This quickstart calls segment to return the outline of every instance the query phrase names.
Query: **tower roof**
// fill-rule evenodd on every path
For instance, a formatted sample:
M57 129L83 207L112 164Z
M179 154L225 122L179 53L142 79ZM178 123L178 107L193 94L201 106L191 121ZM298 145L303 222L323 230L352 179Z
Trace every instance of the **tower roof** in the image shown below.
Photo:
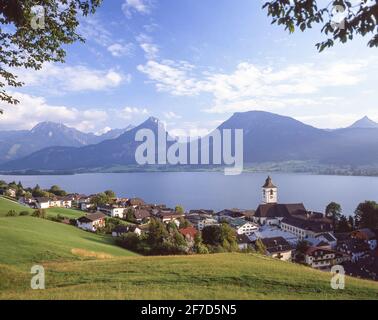
M263 188L277 188L272 182L272 180L270 176L268 176L268 178L266 180L264 186L263 184Z

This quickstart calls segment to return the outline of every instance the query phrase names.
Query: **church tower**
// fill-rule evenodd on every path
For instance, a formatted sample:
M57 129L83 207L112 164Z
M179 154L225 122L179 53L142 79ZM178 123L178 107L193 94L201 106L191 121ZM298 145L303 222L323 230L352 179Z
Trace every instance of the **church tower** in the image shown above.
M262 186L263 192L263 203L266 204L272 204L277 203L278 199L278 195L277 188L272 182L272 180L270 176L268 176L268 177L265 182L266 183Z

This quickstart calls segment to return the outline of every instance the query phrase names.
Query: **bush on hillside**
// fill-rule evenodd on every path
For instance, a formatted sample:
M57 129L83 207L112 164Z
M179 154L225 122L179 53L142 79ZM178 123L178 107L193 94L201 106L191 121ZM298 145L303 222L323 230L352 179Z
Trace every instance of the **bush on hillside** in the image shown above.
M5 215L8 217L13 217L17 216L17 212L15 210L11 210Z
M43 209L39 209L35 210L32 214L33 217L41 218L42 219L46 219L47 215L45 210Z

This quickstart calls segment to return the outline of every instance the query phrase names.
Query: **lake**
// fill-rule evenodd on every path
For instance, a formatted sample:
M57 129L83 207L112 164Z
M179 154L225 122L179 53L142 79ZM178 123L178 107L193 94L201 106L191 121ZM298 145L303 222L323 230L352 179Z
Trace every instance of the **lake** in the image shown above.
M32 187L38 184L44 188L48 188L55 183L67 191L88 194L96 193L109 189L114 190L118 196L127 197L142 197L147 203L165 204L172 207L180 203L186 210L193 209L210 209L219 210L227 208L255 209L261 201L261 188L268 174L258 173L244 173L238 176L226 176L220 172L150 172L146 173L102 173L59 176L0 176L0 180L22 182L24 186ZM330 176L318 175L273 173L272 175L273 181L278 188L279 203L292 203L303 202L308 210L324 212L325 207L329 202L336 201L342 205L343 213L348 215L353 213L358 203L367 200L378 200L378 177L372 177Z

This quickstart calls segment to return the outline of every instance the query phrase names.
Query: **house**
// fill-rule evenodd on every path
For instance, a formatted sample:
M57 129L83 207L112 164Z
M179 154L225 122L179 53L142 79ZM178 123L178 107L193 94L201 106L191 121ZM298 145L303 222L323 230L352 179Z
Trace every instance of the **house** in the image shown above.
M321 218L317 215L313 216L308 214L305 216L294 216L286 217L282 220L280 225L282 230L289 232L297 236L301 240L308 238L314 238L320 234L333 231L332 223L329 219L325 218Z
M105 219L106 215L100 212L96 212L98 213L88 214L78 219L77 220L77 226L81 229L88 231L94 232L96 231L100 228L105 227Z
M145 222L146 221L150 220L151 216L150 212L148 210L144 209L134 209L133 212L134 218L136 222L141 223Z
M86 211L92 208L94 206L91 203L91 201L92 197L84 196L84 195L80 197L77 202L80 209L80 210L85 211Z
M46 209L50 208L50 199L46 197L39 197L35 198L36 207L39 209Z
M125 208L111 205L103 205L97 207L97 210L104 213L109 216L115 218L124 218L124 216Z
M188 228L179 229L179 231L184 237L188 242L194 242L194 240L198 232L194 227L186 227Z
M179 213L175 211L165 211L162 210L157 213L156 217L160 219L163 223L174 222L178 222L178 220L185 217L185 214Z
M128 199L127 204L127 205L135 208L139 206L144 206L145 204L144 200L143 200L140 198L130 198L132 199Z
M251 246L252 242L246 234L237 234L236 238L238 245L238 246L240 250L246 250Z
M142 230L138 227L134 225L117 225L112 231L112 236L115 237L120 237L128 233L132 232L138 235L139 237L142 233Z
M330 269L333 265L337 265L345 261L347 258L342 254L333 250L316 247L311 247L306 250L305 256L305 262L307 265L320 270L326 270Z
M202 218L197 222L196 226L199 231L202 231L205 227L213 225L217 225L219 224L217 220L213 218Z
M315 247L325 246L329 247L331 249L335 249L337 245L337 239L333 234L329 232L324 232L326 233L321 233L316 235L314 239L309 239L311 243L313 243Z
M61 201L57 198L52 198L54 199L49 199L49 207L61 207Z
M363 240L353 238L355 239L350 239L342 241L337 244L336 250L349 256L352 262L356 262L360 259L369 254L370 248L368 243L367 243Z
M67 208L72 208L72 203L73 201L72 196L68 195L69 196L63 196L58 198L58 199L60 202L60 207Z
M293 249L291 245L282 237L274 237L272 238L267 238L261 239L261 240L264 245L265 246L267 255L280 260L287 261L291 261L292 257L292 253Z
M244 217L243 213L242 213L243 211L239 209L225 209L217 213L217 216L222 217L220 216L225 216L233 218L240 218Z
M213 216L214 214L214 210L203 209L200 209L196 210L190 210L188 215L200 215Z
M18 203L25 206L33 206L34 203L35 205L35 199L23 197L21 197L20 199L19 197Z
M237 234L245 234L248 236L252 234L254 232L259 230L259 226L256 224L252 222L247 221L239 218L240 219L233 219L230 221L229 222L230 226L234 228L236 230Z
M364 228L362 229L356 230L351 233L351 238L355 239L359 239L364 241L369 245L370 249L371 250L375 250L377 247L377 238L376 233L372 230L368 228Z

